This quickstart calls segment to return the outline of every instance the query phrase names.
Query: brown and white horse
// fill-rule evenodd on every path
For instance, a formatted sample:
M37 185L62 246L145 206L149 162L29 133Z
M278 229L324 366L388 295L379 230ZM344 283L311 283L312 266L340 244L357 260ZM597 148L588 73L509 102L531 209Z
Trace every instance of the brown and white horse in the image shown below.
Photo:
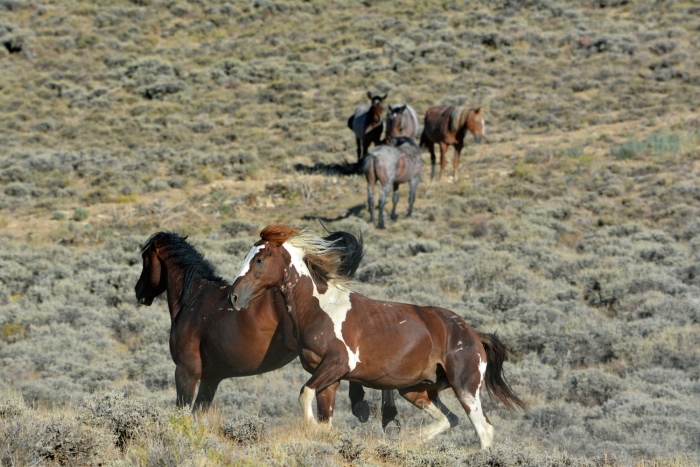
M481 389L485 386L490 395L512 409L527 406L512 390L502 374L507 349L496 335L479 333L470 328L462 318L447 309L373 300L348 289L347 278L339 273L339 253L334 246L315 234L282 225L271 225L261 232L261 239L253 246L233 284L230 300L235 309L246 307L250 301L272 289L281 291L295 329L301 363L312 375L302 389L299 400L306 420L315 422L311 403L315 395L339 384L341 378L377 389L397 389L405 399L429 413L436 420L422 432L423 439L429 439L458 423L458 418L439 400L438 391L451 387L465 410L479 438L482 448L491 446L494 430L484 413L480 399Z
M434 148L435 143L439 144L440 150L440 180L442 180L446 165L446 154L447 150L450 145L455 147L454 168L454 180L457 181L459 176L458 172L460 153L464 145L464 139L468 130L474 137L476 142L488 142L485 136L485 130L484 111L480 108L475 109L459 106L436 106L429 108L425 115L424 126L420 141L420 146L428 148L431 156L431 179L434 178L436 159Z
M357 148L358 162L367 154L369 146L373 143L377 146L380 142L384 126L382 118L383 106L383 102L387 96L372 95L369 91L367 95L371 102L357 107L353 115L347 120L348 127L355 133Z
M211 403L221 380L228 378L260 374L280 368L293 360L297 355L296 339L292 334L291 320L280 292L272 289L265 292L242 309L234 313L228 301L230 285L217 275L212 265L183 237L171 232L158 232L149 238L142 250L143 269L135 288L137 302L150 307L156 297L166 292L171 319L170 352L176 366L175 375L178 408L192 405L193 410L206 409ZM346 232L335 232L324 238L340 251L343 274L353 275L363 257L363 242ZM350 388L351 405L354 414L363 422L369 418L369 406L363 399L364 391L360 385L353 383ZM335 395L334 391L319 392L317 403L319 418L330 419ZM382 415L384 426L395 420L396 412L392 393L383 393ZM194 396L198 380L199 390L195 400Z

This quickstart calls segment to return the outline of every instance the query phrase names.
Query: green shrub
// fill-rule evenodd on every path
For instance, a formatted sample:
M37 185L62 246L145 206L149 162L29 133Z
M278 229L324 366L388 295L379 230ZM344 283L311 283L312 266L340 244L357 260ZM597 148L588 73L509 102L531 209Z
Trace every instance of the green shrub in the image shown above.
M77 221L77 222L82 221L88 218L90 214L88 210L80 208L76 209L75 209L72 216L72 220Z

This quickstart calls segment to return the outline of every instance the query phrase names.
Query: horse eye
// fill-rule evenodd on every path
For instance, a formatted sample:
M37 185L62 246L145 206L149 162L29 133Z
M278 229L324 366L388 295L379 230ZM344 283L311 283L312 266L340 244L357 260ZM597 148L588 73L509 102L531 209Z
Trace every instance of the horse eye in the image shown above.
M263 259L259 258L257 258L256 260L256 264L257 263L259 264L263 262Z

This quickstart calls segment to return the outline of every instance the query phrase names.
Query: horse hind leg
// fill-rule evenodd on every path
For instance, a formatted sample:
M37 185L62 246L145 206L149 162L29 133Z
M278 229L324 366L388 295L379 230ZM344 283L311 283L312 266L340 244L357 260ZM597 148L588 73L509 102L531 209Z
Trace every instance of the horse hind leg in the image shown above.
M361 139L356 137L357 152L358 162L361 161L362 157L363 157L362 146L362 141Z
M443 143L439 143L440 151L440 181L444 180L443 179L443 175L445 171L446 167L446 162L447 164L446 157L447 151L449 146L447 144Z
M380 229L385 229L384 218L384 209L389 192L391 188L391 183L386 183L388 184L383 185L379 200L379 211L378 218L379 216L378 227Z
M410 181L409 203L407 217L411 217L417 189L418 184L420 179L419 175L417 175Z
M391 218L392 220L396 220L397 219L396 208L398 202L399 196L398 190L399 186L399 183L394 183L393 186L393 194L392 199L393 205L391 214Z
M483 410L480 398L480 393L483 386L487 363L482 355L477 353L478 361L475 356L471 361L465 360L457 362L455 358L455 365L448 365L446 373L450 384L472 424L479 439L482 450L492 445L494 434L494 429ZM465 344L464 349L468 348Z
M401 430L401 424L398 418L397 419L398 412L395 405L394 394L394 390L383 390L382 393L382 427L386 433L390 428L390 424L393 424L396 430Z
M419 392L405 391L400 390L400 395L420 409L426 411L435 421L422 430L420 438L424 441L428 441L443 432L452 427L457 426L459 422L458 417L449 410L440 400L436 390L432 390Z

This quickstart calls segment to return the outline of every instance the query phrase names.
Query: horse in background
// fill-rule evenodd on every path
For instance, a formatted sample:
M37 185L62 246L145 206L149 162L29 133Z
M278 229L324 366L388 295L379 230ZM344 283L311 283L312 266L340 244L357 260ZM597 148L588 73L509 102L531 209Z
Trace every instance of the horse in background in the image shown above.
M390 106L387 112L386 123L386 138L403 136L415 139L418 132L419 124L416 112L410 105L404 104L395 104Z
M374 195L375 185L378 180L382 187L379 199L378 229L384 229L384 208L389 192L393 185L393 207L391 213L391 220L397 220L396 209L398 198L398 188L401 183L410 182L409 203L407 217L411 216L417 188L423 164L420 149L412 138L406 137L391 137L387 139L387 144L378 146L372 149L363 160L362 172L364 173L368 183L368 208L370 215L370 222L374 223Z
M436 159L433 145L438 142L440 149L440 180L442 180L446 165L446 154L448 146L452 145L455 149L454 165L454 180L457 181L459 176L458 172L460 153L464 145L464 139L468 130L473 135L476 142L487 142L485 135L484 111L480 108L474 109L462 106L436 106L429 108L425 115L424 126L420 141L420 146L428 148L431 156L431 179L434 179Z
M150 237L142 249L143 269L135 288L138 304L150 306L156 297L166 292L171 321L170 352L176 366L175 377L178 408L193 405L192 410L208 409L221 381L226 378L257 375L283 367L297 357L297 345L290 316L279 291L269 289L245 309L234 312L227 299L231 286L216 274L214 267L183 237L171 232L158 232ZM324 238L334 244L340 257L342 273L353 276L364 254L362 241L345 232L335 232ZM364 390L358 383L351 383L350 393L353 414L363 422L369 418L369 405L363 400ZM317 407L320 419L330 420L335 399L335 390L318 394ZM396 411L392 394L383 394L382 416L384 424L395 421ZM198 380L199 389L195 400L194 394Z
M357 107L355 113L347 120L348 127L355 133L357 148L358 162L367 154L370 144L379 145L384 128L382 119L383 107L383 102L386 98L388 94L381 96L368 92L367 95L371 102Z

